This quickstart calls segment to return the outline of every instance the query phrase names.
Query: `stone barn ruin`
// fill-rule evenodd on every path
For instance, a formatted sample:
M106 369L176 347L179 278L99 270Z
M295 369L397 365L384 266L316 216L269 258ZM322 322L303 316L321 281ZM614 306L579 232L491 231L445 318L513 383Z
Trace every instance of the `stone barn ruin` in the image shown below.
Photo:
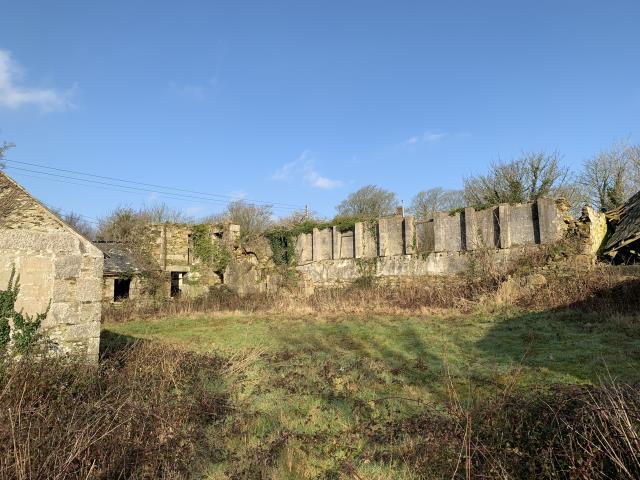
M0 171L0 289L6 288L13 269L20 278L20 289L15 308L31 315L42 313L49 307L48 314L41 327L53 351L60 353L71 353L85 356L89 361L97 363L99 351L103 264L103 252L94 246L92 242L77 232L5 174Z
M562 238L567 228L562 202L547 198L541 198L535 202L522 204L503 204L495 207L477 211L470 207L454 213L439 212L429 221L417 222L413 217L400 215L386 217L370 222L357 222L353 227L342 231L336 226L320 229L316 228L310 233L299 235L296 241L296 267L307 287L340 285L364 277L414 277L457 274L468 270L474 251L485 250L493 252L495 262L505 262L514 256L523 254L528 248L551 243Z
M120 302L126 300L138 300L144 296L144 292L142 276L144 268L130 249L120 242L106 241L94 241L94 245L102 251L104 255L103 286L102 290L103 294L103 301L108 303L113 302Z

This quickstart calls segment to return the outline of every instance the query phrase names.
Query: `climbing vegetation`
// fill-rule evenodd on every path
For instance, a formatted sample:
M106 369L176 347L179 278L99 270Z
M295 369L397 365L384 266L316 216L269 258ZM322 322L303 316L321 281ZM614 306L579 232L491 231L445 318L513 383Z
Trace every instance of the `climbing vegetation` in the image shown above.
M205 224L193 225L192 234L192 238L195 257L199 259L205 264L213 268L214 271L219 272L224 271L226 267L231 259L231 253L228 247L221 241L212 240L211 235L210 226Z
M15 352L23 353L29 350L37 341L40 337L39 331L42 321L48 316L49 306L45 312L38 314L34 317L15 311L15 303L20 289L19 282L19 276L15 277L15 267L11 273L7 289L5 290L0 290L0 350L5 350L12 339ZM13 323L13 335L11 332Z
M332 221L324 221L306 220L299 223L292 224L278 225L265 232L265 237L269 240L273 255L273 259L276 265L286 266L295 264L295 246L297 237L302 234L308 234L312 233L314 229L322 229L334 227L341 233L355 230L355 224L359 222L364 222L368 225L372 223L375 230L377 223L368 216L336 216Z

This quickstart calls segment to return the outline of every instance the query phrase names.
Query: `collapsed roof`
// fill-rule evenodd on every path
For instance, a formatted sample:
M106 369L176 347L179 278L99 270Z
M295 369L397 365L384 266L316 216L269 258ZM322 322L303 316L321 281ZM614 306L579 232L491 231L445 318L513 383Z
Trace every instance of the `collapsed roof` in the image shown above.
M104 275L129 275L143 272L143 267L136 259L132 252L123 244L119 242L103 241L97 241L93 244L104 253L105 260L104 263Z
M612 258L617 262L631 262L635 263L640 261L640 192L638 192L627 201L626 203L614 210L607 212L607 218L614 231L607 241L604 248L603 253Z

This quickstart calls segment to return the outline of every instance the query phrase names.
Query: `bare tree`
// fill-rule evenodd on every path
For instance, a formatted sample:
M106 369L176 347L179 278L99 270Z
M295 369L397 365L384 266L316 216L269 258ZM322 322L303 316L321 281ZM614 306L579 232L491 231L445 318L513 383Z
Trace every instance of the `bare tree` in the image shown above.
M302 224L306 222L321 222L325 220L315 211L301 210L295 210L287 215L279 218L278 219L275 226L294 226Z
M419 192L412 200L409 210L417 219L426 220L433 218L434 213L440 211L448 211L463 207L465 203L463 192L459 190L447 190L438 187Z
M396 194L375 185L367 185L352 193L336 207L337 212L339 216L351 216L355 217L359 216L374 217L378 217L393 214L398 203Z
M96 237L100 240L115 241L126 243L135 244L141 235L143 227L149 223L140 212L128 207L118 207L106 216L99 219L99 223Z
M532 152L523 154L521 158L505 163L492 163L487 174L469 177L465 179L464 196L467 204L482 208L502 203L521 203L534 200L546 196L557 196L569 180L569 169L561 164L561 156L557 153Z
M137 212L143 219L149 223L193 223L193 218L189 217L182 211L169 206L164 203L157 203L150 206L145 206Z
M585 161L580 179L580 183L586 188L592 204L598 208L605 210L610 210L622 204L636 191L640 188L640 146L636 145L632 146L624 141L617 141L610 147Z
M238 200L228 204L224 212L218 216L212 217L208 220L217 221L228 221L239 225L241 238L246 239L262 234L274 221L271 205L258 205L250 203L244 200Z
M89 239L94 239L96 235L96 229L90 222L85 219L79 214L75 212L71 211L61 216L64 221L78 232L80 233Z
M97 228L96 237L101 240L107 240L118 241L126 243L135 243L137 237L141 236L143 231L147 225L158 223L191 223L193 220L180 211L161 203L143 207L138 210L128 207L118 207L106 216L99 219L98 230Z
M3 142L0 146L0 169L4 169L6 166L5 162L3 161L5 157L7 151L11 148L15 147L15 144L11 143Z

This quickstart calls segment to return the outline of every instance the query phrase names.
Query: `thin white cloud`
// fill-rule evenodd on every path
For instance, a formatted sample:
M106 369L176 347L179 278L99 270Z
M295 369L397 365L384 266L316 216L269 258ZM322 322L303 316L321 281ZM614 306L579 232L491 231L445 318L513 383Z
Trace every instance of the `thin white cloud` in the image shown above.
M444 132L434 131L428 130L419 135L412 136L403 142L402 143L403 146L415 146L422 143L434 143L438 142L448 136L450 135Z
M307 152L305 150L297 160L284 164L273 173L270 178L276 181L284 181L289 180L298 168L300 163L303 161Z
M17 109L26 106L34 106L39 108L43 111L50 111L63 110L74 107L70 99L78 86L74 86L66 91L61 91L53 89L46 89L26 87L19 84L24 77L23 69L20 66L12 57L11 53L7 50L0 49L0 106L12 109Z
M218 80L216 76L209 79L205 84L179 84L175 82L169 82L169 89L177 96L199 102L203 101L210 97L214 92L218 85Z
M308 150L304 150L296 160L287 163L283 165L270 176L271 180L278 181L288 181L293 179L300 178L309 185L314 188L327 189L334 189L343 185L343 181L329 178L320 174L315 167L315 161Z
M342 186L343 182L339 180L330 179L319 174L314 170L308 170L304 176L305 180L312 186L316 188L325 189L334 189Z

